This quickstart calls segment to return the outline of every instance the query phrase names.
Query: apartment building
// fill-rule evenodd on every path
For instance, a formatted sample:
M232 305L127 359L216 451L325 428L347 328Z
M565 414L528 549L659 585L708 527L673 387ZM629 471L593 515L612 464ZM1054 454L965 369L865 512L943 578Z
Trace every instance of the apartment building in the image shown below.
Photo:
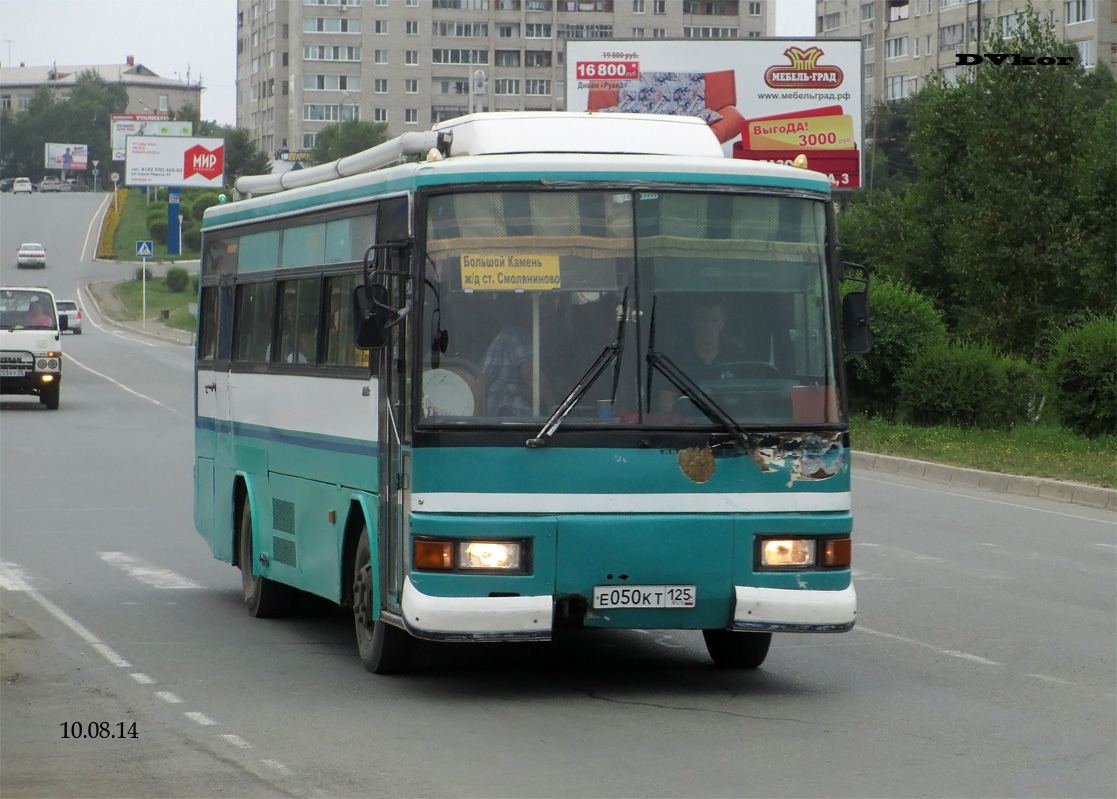
M1028 2L1023 0L837 0L816 1L816 35L824 37L861 38L864 44L865 100L899 99L916 93L928 76L940 70L949 78L958 73L957 53L982 53L981 45L992 28L1010 36ZM1117 66L1117 3L1109 0L1032 0L1032 6L1041 19L1052 22L1056 37L1076 45L1082 64L1090 68L1103 61L1113 72Z
M120 64L86 65L63 65L0 67L0 107L17 113L27 109L36 91L45 86L57 101L69 100L80 74L92 70L107 82L123 84L128 92L127 113L136 114L166 113L177 110L187 103L199 109L203 87L199 78L192 80L188 74L185 79L162 77L136 60L130 55Z
M431 124L475 111L562 110L564 101L564 45L567 39L734 39L767 36L774 27L774 0L238 0L237 61L237 125L248 129L262 150L286 157L311 150L320 129L348 118L387 123L391 136L429 128Z

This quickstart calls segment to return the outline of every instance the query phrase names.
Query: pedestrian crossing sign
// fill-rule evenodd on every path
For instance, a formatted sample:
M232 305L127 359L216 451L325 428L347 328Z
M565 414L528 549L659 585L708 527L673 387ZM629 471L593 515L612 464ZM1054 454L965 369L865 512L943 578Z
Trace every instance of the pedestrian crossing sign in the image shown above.
M149 258L153 257L153 242L150 240L146 241L136 241L136 257L141 258Z

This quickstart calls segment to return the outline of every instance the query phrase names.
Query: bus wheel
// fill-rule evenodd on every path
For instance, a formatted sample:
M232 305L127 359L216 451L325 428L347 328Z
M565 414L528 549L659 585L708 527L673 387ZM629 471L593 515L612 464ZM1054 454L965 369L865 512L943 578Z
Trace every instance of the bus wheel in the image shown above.
M413 639L406 631L385 623L374 621L372 617L375 605L373 591L371 552L367 526L362 531L357 547L354 562L353 605L355 633L360 660L368 671L379 674L401 673L409 670Z
M56 385L42 388L39 398L41 403L49 410L55 410L59 408L60 402L60 387Z
M723 668L757 668L763 663L769 650L772 633L739 632L722 629L703 630L703 634L708 651L716 666Z
M239 529L238 551L239 555L238 560L242 575L242 585L244 601L249 613L256 618L273 618L289 615L293 610L295 591L290 587L253 574L254 555L251 513L249 503L245 501L242 511Z

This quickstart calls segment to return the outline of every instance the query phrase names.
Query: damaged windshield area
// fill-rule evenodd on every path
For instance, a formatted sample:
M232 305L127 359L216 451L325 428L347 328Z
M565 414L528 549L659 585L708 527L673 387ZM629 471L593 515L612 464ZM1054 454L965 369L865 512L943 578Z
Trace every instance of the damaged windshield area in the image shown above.
M838 423L840 406L835 377L824 202L808 198L725 192L556 189L524 191L465 192L430 196L427 203L420 347L423 355L420 425L456 426L524 424L537 444L563 426L718 427L738 438L759 427Z

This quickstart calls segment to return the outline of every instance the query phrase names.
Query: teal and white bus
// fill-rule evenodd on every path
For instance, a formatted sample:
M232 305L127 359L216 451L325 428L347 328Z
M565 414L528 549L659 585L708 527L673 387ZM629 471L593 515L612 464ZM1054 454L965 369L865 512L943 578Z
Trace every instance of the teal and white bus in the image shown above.
M726 158L704 122L648 115L510 112L466 115L321 167L238 180L238 198L205 214L196 372L195 521L216 557L241 568L245 604L254 616L284 615L302 592L352 609L359 657L371 672L406 670L415 641L547 641L560 627L701 630L715 665L752 668L764 662L773 632L843 632L855 625L856 599L851 579L850 455L841 350L867 350L867 276L838 262L829 179L807 169ZM838 284L852 278L860 285L841 297Z

